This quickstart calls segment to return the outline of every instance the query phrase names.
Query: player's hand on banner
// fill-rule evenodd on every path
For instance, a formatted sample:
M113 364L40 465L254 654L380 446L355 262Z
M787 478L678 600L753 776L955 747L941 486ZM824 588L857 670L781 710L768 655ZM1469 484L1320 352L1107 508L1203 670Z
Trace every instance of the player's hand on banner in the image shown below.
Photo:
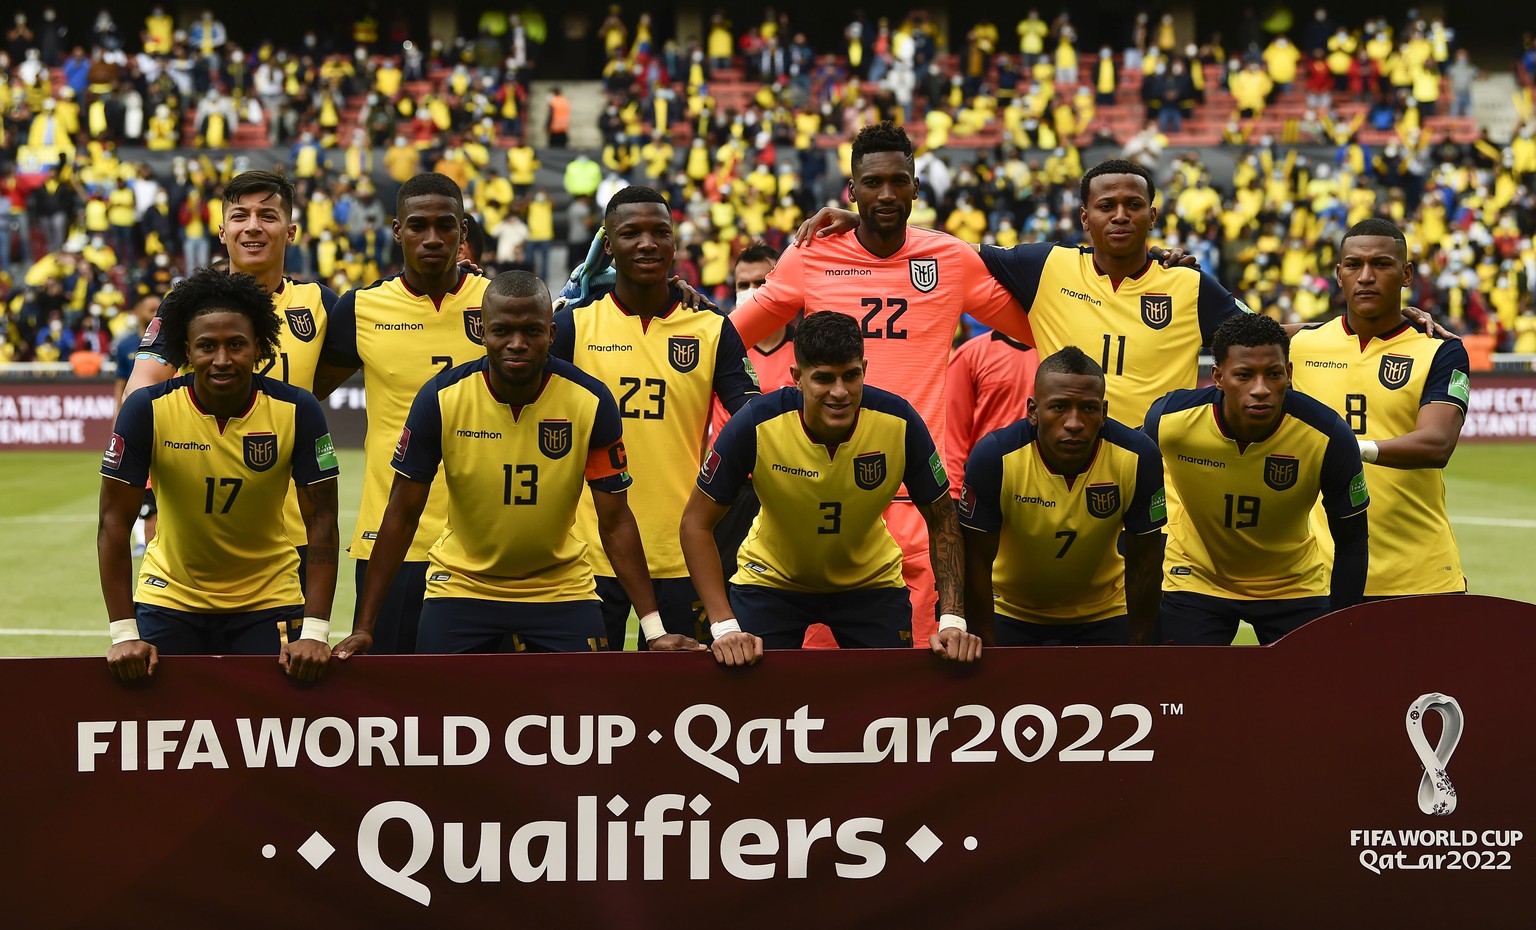
M300 639L295 641L282 643L279 659L279 663L289 676L302 681L315 681L324 677L331 654L328 645L312 640Z
M745 632L726 633L715 639L710 648L717 662L726 666L751 666L764 657L762 638Z
M968 663L976 661L980 657L982 649L982 640L976 634L956 628L948 628L930 636L930 645L933 652L948 660Z
M134 639L114 644L109 650L106 658L112 675L119 681L133 681L151 677L155 674L158 664L158 652L155 646L140 639Z
M684 306L693 311L718 311L720 307L701 292L696 289L679 275L673 275L669 280L669 284L678 290L681 296L681 302Z
M332 649L332 656L340 661L344 661L354 655L367 653L373 644L373 638L370 632L364 631L354 631Z
M1148 250L1150 256L1165 268L1178 266L1194 268L1198 270L1200 266L1197 258L1193 255L1184 251L1182 247L1167 249L1160 247L1153 247Z
M822 238L856 229L860 223L858 214L851 211L830 207L823 207L808 219L804 221L796 231L791 241L791 245L804 245L808 247L813 244L815 238Z
M1411 306L1403 308L1403 316L1412 322L1414 326L1432 338L1453 339L1460 339L1460 336L1446 329L1436 322L1431 314L1417 307Z
M679 634L668 633L648 642L648 649L652 651L691 651L695 652L708 651L706 647L693 638Z
M611 257L604 252L603 245L605 238L604 228L599 227L590 244L586 257L572 271L554 302L554 308L556 312L568 306L579 307L590 303L613 289L616 279L616 273L612 267Z

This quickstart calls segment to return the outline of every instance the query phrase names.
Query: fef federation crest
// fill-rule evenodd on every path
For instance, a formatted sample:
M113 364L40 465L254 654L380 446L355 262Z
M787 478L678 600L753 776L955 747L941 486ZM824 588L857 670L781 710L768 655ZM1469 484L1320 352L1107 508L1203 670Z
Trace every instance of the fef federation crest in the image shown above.
M1170 295L1162 294L1143 294L1141 298L1141 315L1144 323L1153 330L1160 330L1164 328L1171 322L1172 314L1172 299Z
M909 259L909 270L911 283L916 290L923 293L928 293L934 290L938 282L938 266L936 258L923 258L921 259Z
M539 449L549 458L558 460L568 454L572 446L572 425L570 421L560 420L542 420L539 425Z
M855 483L860 489L873 490L880 486L885 480L887 473L886 455L882 452L874 452L856 456L853 461Z
M243 436L243 453L245 465L253 471L260 472L270 469L276 463L278 450L277 435L272 433L257 433Z
M668 338L669 361L673 368L681 373L687 373L693 371L698 365L700 358L700 346L699 339L694 336L674 336Z
M1106 519L1116 514L1120 508L1120 491L1118 485L1114 483L1089 485L1086 490L1086 503L1088 511L1095 518Z
M466 337L476 345L483 345L483 321L481 309L477 307L465 311L463 318Z
M1264 467L1264 482L1271 488L1277 491L1287 490L1296 484L1299 474L1299 462L1295 457L1279 455L1266 456Z
M1408 356L1385 355L1381 358L1378 375L1381 384L1388 389L1395 390L1400 388L1407 384L1411 375L1414 359Z
M286 308L285 314L290 331L296 338L306 343L313 341L317 334L317 326L312 310L308 307L302 307Z

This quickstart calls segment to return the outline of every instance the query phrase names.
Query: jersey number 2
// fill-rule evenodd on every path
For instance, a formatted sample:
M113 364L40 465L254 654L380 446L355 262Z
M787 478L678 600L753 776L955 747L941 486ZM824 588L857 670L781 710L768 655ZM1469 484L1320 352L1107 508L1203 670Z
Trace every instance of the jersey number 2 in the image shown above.
M906 299L872 297L860 299L860 305L868 310L862 318L861 329L863 337L867 339L908 339L908 333L904 327L898 325L898 321L908 308ZM877 317L885 309L893 311L883 320L883 329Z

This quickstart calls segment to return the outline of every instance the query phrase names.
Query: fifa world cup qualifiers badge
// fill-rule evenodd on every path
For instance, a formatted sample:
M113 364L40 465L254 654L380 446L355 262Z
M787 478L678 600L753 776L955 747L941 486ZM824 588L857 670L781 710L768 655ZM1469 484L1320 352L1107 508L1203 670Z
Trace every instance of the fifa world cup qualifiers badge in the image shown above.
M1455 790L1447 773L1447 767L1461 737L1463 726L1463 715L1459 703L1452 697L1435 692L1422 695L1410 705L1406 719L1408 737L1420 760L1423 771L1418 788L1418 805L1423 813L1438 816L1449 815L1456 809L1457 799ZM1435 746L1431 748L1424 731L1424 718L1429 712L1439 713L1443 723L1440 736Z

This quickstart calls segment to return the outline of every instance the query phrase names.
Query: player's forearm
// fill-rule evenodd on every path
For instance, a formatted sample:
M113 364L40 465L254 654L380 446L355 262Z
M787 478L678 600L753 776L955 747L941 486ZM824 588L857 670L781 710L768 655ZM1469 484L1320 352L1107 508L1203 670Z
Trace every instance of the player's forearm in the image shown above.
M130 527L126 525L114 514L102 513L99 520L97 540L99 577L109 622L135 617L133 594L133 575L132 558L129 545Z
M966 560L965 602L968 606L966 616L969 630L979 636L987 646L995 645L993 594L991 573L992 569L992 560L972 559L968 549Z
M1425 469L1444 468L1449 462L1456 447L1459 434L1447 437L1437 430L1417 429L1396 438L1376 441L1377 457L1374 464L1385 467L1401 469Z
M930 557L937 584L939 613L965 616L964 580L965 576L964 550L958 516L952 501L947 493L936 502L919 508L927 524L930 538Z
M317 399L324 400L338 387L347 381L358 369L350 366L338 366L322 361L317 367L314 378L314 386L313 393Z
M145 357L136 359L132 370L120 395L119 404L136 390L170 380L176 373L176 368L158 359Z
M599 513L599 534L601 543L614 569L616 578L633 605L636 612L642 618L657 609L654 590L648 571L642 539L632 513L626 504L621 512L606 517Z
M723 570L711 527L686 512L680 530L680 543L690 578L705 608L710 623L718 623L735 616L730 604Z
M1133 645L1153 644L1161 593L1162 533L1155 532L1142 535L1126 534L1125 585L1130 641Z
M299 494L301 505L306 504L310 512L306 516L308 551L305 585L306 591L305 616L330 620L338 572L339 552L338 507L336 481L332 479L308 486Z

